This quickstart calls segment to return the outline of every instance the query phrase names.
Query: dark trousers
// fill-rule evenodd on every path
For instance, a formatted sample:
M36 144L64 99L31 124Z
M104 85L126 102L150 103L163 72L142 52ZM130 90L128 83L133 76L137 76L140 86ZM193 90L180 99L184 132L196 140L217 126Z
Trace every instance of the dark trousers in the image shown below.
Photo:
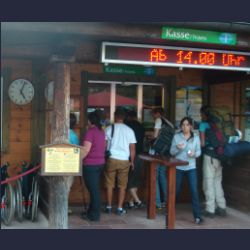
M182 177L185 175L187 176L190 189L191 193L192 200L193 214L194 218L196 218L200 217L200 207L198 190L197 183L197 174L196 169L186 170L188 171L178 170L177 168L176 173L176 195L178 199L178 197L180 193L182 181Z
M104 165L94 165L96 166L90 165L87 165L83 166L83 178L90 195L90 201L89 208L87 214L87 216L91 219L95 220L99 220L100 218L100 207L101 203L100 192L100 176Z

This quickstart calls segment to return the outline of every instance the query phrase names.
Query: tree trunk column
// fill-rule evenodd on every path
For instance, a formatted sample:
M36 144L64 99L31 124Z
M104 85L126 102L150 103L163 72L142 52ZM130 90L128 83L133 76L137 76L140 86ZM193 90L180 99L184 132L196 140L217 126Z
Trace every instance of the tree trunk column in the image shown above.
M55 63L54 91L54 103L52 131L52 143L69 143L69 124L70 102L70 65L66 63ZM72 176L60 176L58 177L49 177L49 224L50 228L64 229L68 229L68 197L73 178Z

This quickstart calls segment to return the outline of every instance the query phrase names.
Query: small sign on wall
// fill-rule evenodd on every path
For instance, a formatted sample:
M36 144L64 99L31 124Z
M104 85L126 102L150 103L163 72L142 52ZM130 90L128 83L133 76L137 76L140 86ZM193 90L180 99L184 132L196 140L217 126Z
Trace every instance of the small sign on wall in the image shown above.
M81 166L81 149L82 147L70 144L51 144L49 145L41 146L42 152L42 162L41 175L48 176L80 176L82 175Z

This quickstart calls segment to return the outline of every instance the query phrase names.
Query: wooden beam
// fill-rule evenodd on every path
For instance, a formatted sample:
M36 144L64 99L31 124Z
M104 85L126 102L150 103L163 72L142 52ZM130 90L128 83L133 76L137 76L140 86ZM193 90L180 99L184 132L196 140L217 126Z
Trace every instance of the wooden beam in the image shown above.
M55 66L54 89L54 106L52 128L52 143L69 143L69 125L70 103L70 65L66 63L56 63ZM73 182L73 176L60 176L58 177L49 177L49 228L65 229L69 228L68 227L68 197L71 186Z

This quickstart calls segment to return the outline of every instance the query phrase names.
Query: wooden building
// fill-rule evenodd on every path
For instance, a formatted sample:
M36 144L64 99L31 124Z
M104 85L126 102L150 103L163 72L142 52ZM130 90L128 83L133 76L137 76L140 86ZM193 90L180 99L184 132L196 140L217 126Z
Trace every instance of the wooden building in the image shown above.
M81 138L84 134L87 122L86 114L94 109L98 108L104 111L108 120L112 122L114 109L119 106L136 109L139 118L147 128L147 136L152 132L152 121L149 116L151 107L161 106L165 108L168 118L177 125L181 115L190 114L199 122L199 107L203 104L227 106L233 114L236 126L242 130L245 141L250 139L250 25L242 23L86 23L47 23L1 23L1 87L2 92L1 105L2 109L1 140L1 165L7 161L11 164L10 175L16 175L22 161L40 163L40 145L56 142L68 142L68 112L75 112L78 118L76 130ZM250 211L250 156L240 160L233 168L225 170L224 187L228 204L248 212ZM42 178L40 204L46 214L50 216L51 197L53 180ZM11 97L8 89L12 85L15 92L15 84L11 85L16 79L23 79L31 82L30 95L25 101L15 96ZM78 205L89 198L87 194L83 195L83 186L80 178L76 177L69 193L69 204ZM145 200L147 184L145 180L141 194ZM182 200L189 201L189 193L184 191ZM210 35L218 38L206 41L206 35L209 39ZM23 84L18 80L16 84L17 88ZM64 227L68 220L57 226ZM67 182L66 178L60 181ZM166 50L171 51L167 55Z

